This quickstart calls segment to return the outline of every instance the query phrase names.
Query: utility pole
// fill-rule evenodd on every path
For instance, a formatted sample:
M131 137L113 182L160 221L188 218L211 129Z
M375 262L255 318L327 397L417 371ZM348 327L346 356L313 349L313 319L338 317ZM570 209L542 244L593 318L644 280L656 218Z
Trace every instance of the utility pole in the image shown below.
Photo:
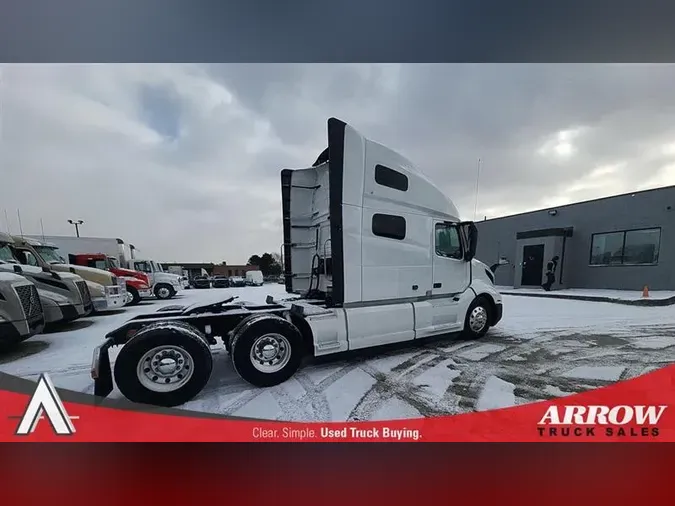
M80 236L79 231L79 225L81 225L85 222L82 220L70 220L69 218L68 223L69 223L75 226L76 234L76 235L79 239Z
M478 158L477 175L476 183L475 196L474 218L474 220L476 220L477 212L478 198L479 190L479 182L482 162L480 158Z

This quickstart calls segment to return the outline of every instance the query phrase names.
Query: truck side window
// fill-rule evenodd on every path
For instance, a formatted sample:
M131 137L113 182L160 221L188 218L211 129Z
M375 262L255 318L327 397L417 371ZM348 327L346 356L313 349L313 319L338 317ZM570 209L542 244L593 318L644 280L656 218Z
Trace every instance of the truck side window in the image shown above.
M406 175L382 165L377 164L375 168L375 182L381 185L401 191L407 191L409 183Z
M403 240L406 235L406 219L400 216L384 214L374 214L372 218L372 233L376 236L399 240Z
M38 266L38 263L34 255L29 251L25 251L24 254L25 260L25 264L33 266Z
M138 262L140 263L136 263L136 269L141 272L147 272L145 273L151 272L147 263L145 262Z
M459 235L457 227L448 224L438 223L435 227L435 246L436 254L440 256L457 259L462 259L463 254Z

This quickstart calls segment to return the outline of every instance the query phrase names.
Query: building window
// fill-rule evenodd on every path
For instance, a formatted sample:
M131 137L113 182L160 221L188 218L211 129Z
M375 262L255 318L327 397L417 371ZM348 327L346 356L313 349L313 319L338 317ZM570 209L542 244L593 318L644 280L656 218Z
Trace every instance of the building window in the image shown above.
M591 265L653 265L658 263L661 229L656 228L597 234L593 234L592 238L590 262Z
M399 172L382 165L376 165L375 170L375 181L380 185L401 191L407 191L409 182L407 176Z
M399 240L403 240L406 235L406 219L400 216L381 214L374 214L372 218L372 233L376 236Z
M457 227L449 224L441 223L435 225L435 250L437 255L444 257L458 259L462 259L463 255L461 243Z

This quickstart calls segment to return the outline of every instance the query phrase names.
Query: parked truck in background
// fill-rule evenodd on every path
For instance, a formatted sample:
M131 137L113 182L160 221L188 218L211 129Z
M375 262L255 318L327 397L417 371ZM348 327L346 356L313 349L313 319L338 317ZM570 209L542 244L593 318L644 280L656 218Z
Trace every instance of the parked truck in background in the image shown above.
M14 242L11 236L0 232L0 271L21 275L25 277L36 286L42 305L46 324L72 321L83 316L90 314L93 309L92 300L87 284L80 276L70 273L58 273L50 269L21 264L14 251Z
M68 264L55 245L26 237L13 236L15 250L17 257L22 264L48 268L59 273L70 272L79 276L85 280L90 291L95 312L104 312L123 308L127 302L126 288L123 280L118 280L117 276L104 270Z
M45 240L58 247L62 257L67 254L68 260L71 264L84 266L107 270L117 276L119 280L125 281L128 297L128 305L136 305L144 298L148 298L154 295L150 278L146 273L127 268L129 261L126 245L122 239L116 238L103 238L56 236L45 236ZM133 246L129 244L129 250L133 252Z
M258 270L254 271L246 271L246 284L250 286L262 286L264 283L264 277L262 272Z
M116 258L108 257L104 253L90 254L76 254L68 253L68 260L70 264L95 268L109 271L125 282L128 296L128 305L132 306L137 304L144 298L148 298L153 296L153 294L147 274L128 269L120 268L116 262Z
M188 289L190 288L189 272L181 266L168 266L165 272L179 276L182 283L183 288Z
M163 300L172 298L180 291L185 288L186 282L178 275L165 272L160 264L152 260L142 259L132 259L128 262L131 269L146 273L150 279L153 292L156 297Z
M160 299L169 299L188 284L180 275L164 272L160 264L152 260L134 258L135 247L130 244L125 244L123 240L118 238L103 238L60 236L44 236L43 240L55 245L60 251L70 254L85 254L101 253L107 256L116 266L119 270L126 269L124 275L138 278L149 284L153 294ZM39 241L42 236L28 236Z
M0 271L0 349L7 348L42 332L45 323L43 311L38 292L34 284L21 275Z
M127 245L121 238L114 238L81 237L69 236L49 236L27 235L26 237L55 245L59 250L62 256L66 259L69 254L103 254L116 260L116 265L122 268L126 268L126 263L130 257L131 253L131 245Z

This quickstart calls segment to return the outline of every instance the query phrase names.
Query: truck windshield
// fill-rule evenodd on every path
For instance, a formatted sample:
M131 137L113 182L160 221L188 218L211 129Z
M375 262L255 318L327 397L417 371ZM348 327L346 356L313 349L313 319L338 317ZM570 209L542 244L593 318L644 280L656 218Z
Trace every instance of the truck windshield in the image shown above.
M64 258L58 253L58 249L48 246L35 246L34 248L39 255L49 264L65 264L66 262Z
M13 253L9 245L5 244L6 245L0 245L0 262L11 263L18 263L16 259L14 258Z
M151 261L153 272L163 272L163 270L160 264L156 263L153 261Z
M105 260L98 259L89 262L89 267L92 267L97 269L106 270L107 268L107 264Z

